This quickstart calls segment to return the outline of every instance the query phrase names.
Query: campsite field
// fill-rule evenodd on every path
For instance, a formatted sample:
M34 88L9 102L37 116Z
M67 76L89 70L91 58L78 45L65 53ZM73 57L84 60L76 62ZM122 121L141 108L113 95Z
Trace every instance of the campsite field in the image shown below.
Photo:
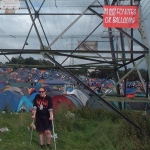
M55 132L58 137L56 140L57 150L146 150L150 149L150 116L147 114L143 114L143 112L127 111L122 112L125 116L129 117L132 121L142 129L141 133L139 132L132 126L115 113L104 110L94 110L87 108L72 110L71 111L74 115L70 114L66 116L67 112L62 108L58 112L54 114L55 118ZM0 111L0 129L8 127L9 131L0 132L0 150L40 150L38 143L38 134L34 129L33 133L33 137L31 145L30 144L31 130L28 129L32 121L31 117L31 113L12 113L8 111L8 112L4 114ZM52 149L54 150L54 143L52 138Z

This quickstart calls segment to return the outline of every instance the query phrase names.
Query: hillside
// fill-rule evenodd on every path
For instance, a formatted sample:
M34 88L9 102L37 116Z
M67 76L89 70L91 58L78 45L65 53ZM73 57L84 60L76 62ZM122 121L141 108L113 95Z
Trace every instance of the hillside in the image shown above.
M54 122L55 126L55 132L58 137L56 140L57 150L146 150L150 149L150 126L149 115L142 112L127 111L121 112L126 116L127 116L137 125L142 129L141 133L139 132L132 126L126 122L116 114L103 110L93 110L88 108L84 108L79 110L70 110L75 116L69 115L66 117L67 112L62 108L58 112L54 114L55 120ZM9 112L4 113L0 111L0 130L7 127L10 131L0 132L0 150L39 150L38 137L37 131L33 130L33 138L30 146L31 131L29 127L32 121L31 117L31 113L25 113L23 112L18 114ZM52 149L54 150L54 143L52 138Z

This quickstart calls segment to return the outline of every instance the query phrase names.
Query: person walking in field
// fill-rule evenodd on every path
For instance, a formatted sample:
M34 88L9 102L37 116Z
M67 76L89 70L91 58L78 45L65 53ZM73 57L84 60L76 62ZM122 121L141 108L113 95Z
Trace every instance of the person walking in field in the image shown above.
M33 112L32 118L36 120L35 121L36 131L39 132L39 139L40 147L43 149L45 149L44 140L44 136L46 136L47 147L50 147L51 139L52 124L53 116L53 105L52 98L50 96L46 95L46 89L45 87L41 87L39 90L39 94L36 95L33 102L33 109L34 107L32 114Z

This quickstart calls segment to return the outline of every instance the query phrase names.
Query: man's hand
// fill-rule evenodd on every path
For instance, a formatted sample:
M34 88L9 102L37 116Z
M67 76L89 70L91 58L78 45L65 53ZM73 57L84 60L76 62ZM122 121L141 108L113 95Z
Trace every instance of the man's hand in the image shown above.
M33 114L32 119L35 119L35 115L34 116Z
M52 117L50 117L49 120L53 121L55 119Z

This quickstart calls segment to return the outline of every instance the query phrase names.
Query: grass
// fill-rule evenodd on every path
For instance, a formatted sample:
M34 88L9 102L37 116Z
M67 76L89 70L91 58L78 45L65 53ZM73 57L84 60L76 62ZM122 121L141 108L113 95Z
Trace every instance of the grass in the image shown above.
M56 113L54 113L55 121L54 120L55 128L55 134L56 132L58 137L56 140L57 150L146 150L150 149L150 122L148 114L144 115L143 116L143 112L127 111L122 111L123 114L128 117L137 125L142 129L141 133L137 131L134 127L129 124L119 116L115 113L104 110L92 109L87 108L72 110L70 111L76 116L72 117L65 117L66 111L62 108ZM29 127L32 121L31 117L31 113L12 113L8 111L4 114L0 113L0 129L6 127L10 130L7 132L0 132L0 150L36 150L40 149L39 147L38 134L35 130L33 131L32 142L30 146L31 130ZM54 150L54 143L52 138L52 149Z

